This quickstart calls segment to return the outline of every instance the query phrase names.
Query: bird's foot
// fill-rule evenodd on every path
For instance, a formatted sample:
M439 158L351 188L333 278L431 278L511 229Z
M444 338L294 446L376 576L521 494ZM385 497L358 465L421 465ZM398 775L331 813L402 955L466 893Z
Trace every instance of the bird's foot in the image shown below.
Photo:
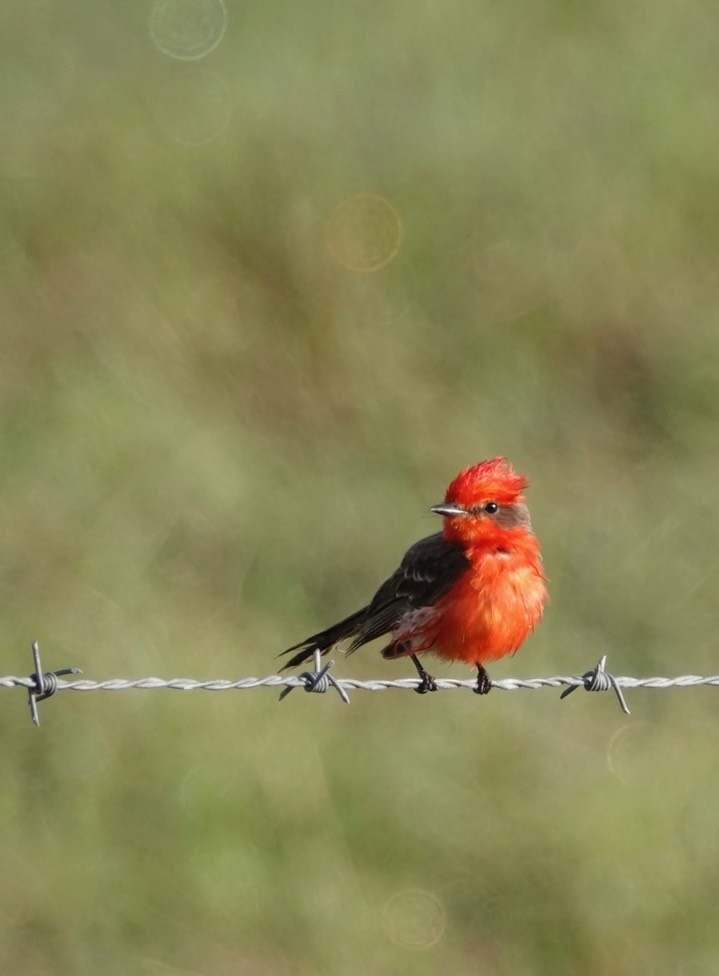
M415 689L416 693L423 694L438 690L435 678L425 671L420 676L420 683Z
M477 672L478 670L476 685L473 690L476 694L483 695L488 694L492 687L492 682L487 672L480 663L477 667Z
M414 689L417 693L422 694L439 690L435 678L426 671L415 654L411 654L411 658L417 670L420 680L420 684Z

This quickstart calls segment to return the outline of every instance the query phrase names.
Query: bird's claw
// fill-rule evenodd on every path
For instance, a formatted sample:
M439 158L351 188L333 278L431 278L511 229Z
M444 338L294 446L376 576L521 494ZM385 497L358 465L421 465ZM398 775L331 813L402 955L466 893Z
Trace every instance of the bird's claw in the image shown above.
M422 694L439 690L434 678L426 671L416 655L411 653L410 657L416 669L420 679L420 684L414 689L417 693Z
M488 694L492 687L492 682L486 670L479 664L476 684L473 690L476 694L483 695Z
M420 682L415 691L420 694L424 694L428 692L433 692L439 689L434 678L434 677L425 671L420 677Z

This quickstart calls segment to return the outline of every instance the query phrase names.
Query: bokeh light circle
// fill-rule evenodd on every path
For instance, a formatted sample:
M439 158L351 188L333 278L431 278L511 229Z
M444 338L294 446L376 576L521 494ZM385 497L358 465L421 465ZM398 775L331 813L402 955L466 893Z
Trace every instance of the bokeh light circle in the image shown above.
M652 729L648 722L634 720L621 726L611 735L607 748L607 764L610 772L618 779L628 785L641 785L652 778L646 762L647 751L652 741Z
M325 239L328 252L337 263L349 270L364 273L374 272L384 267L396 256L402 240L403 230L401 219L396 209L387 199L375 194L357 194L340 202L328 219L325 230Z
M421 889L405 889L391 896L385 904L383 911L383 925L390 939L396 944L412 948L427 949L438 943L444 934L446 919L444 907L441 901L432 893Z
M223 39L227 25L227 12L223 0L157 0L153 8L150 21L150 34L154 43L162 53L179 60L197 60L206 56L216 49Z
M173 77L160 88L153 101L153 110L158 127L170 138L184 146L202 146L217 139L226 129L232 114L232 100L228 87L216 73L190 68L190 73Z

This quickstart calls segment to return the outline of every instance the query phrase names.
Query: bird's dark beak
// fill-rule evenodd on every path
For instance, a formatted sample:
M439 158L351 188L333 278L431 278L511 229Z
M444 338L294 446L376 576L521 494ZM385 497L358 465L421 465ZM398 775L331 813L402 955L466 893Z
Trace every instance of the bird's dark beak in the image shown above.
M468 512L464 509L456 505L449 503L441 503L430 507L429 511L433 513L448 517L456 517L467 516Z

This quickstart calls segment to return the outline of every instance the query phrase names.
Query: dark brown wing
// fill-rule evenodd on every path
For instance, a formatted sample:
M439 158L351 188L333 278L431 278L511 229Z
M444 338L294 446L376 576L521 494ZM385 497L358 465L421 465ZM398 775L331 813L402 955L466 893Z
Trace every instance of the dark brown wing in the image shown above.
M408 550L396 572L380 587L367 609L367 614L347 651L353 651L364 644L393 630L400 619L407 611L433 605L467 569L470 564L461 547L445 540L441 532L418 541Z
M300 649L282 669L296 666L310 658L317 648L324 654L343 639L354 637L347 651L353 651L364 644L393 630L400 619L408 610L431 605L444 595L452 584L470 565L461 547L445 540L441 532L418 541L408 550L396 572L381 585L370 604L326 630L313 635L283 653Z

